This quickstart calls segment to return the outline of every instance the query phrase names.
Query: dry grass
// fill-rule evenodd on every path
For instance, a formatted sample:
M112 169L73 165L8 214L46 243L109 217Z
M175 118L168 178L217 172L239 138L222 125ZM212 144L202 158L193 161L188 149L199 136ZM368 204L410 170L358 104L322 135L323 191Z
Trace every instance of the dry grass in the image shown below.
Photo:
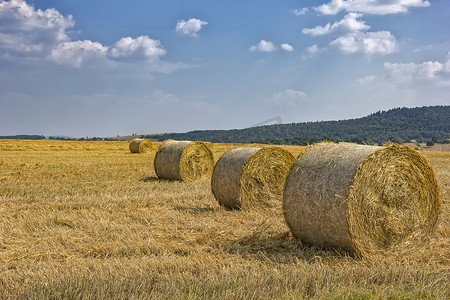
M388 257L376 261L352 258L344 252L323 249L302 245L291 236L281 213L267 216L251 211L229 211L219 206L211 193L209 181L185 182L159 180L154 172L153 164L154 152L135 156L129 152L127 142L0 141L0 298L145 299L151 298L224 299L382 298L449 298L450 233L449 212L450 152L422 152L436 172L443 199L443 207L441 219L428 247L416 255L394 260ZM213 152L215 160L228 150L242 145L214 144ZM284 147L296 155L302 151L301 147Z

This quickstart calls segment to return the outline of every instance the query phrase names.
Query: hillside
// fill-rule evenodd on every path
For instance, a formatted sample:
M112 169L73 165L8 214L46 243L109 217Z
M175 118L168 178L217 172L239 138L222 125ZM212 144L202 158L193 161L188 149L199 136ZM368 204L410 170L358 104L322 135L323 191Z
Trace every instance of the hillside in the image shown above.
M228 143L249 143L258 142L278 144L291 144L304 145L321 140L346 141L361 143L381 143L390 140L398 142L414 140L418 142L437 141L447 141L450 137L450 106L434 106L430 107L408 108L397 108L386 111L377 112L363 118L335 121L328 121L282 124L268 125L243 129L223 130L203 130L184 133L175 133L159 135L144 135L144 137L160 141L168 139L183 140L197 140Z

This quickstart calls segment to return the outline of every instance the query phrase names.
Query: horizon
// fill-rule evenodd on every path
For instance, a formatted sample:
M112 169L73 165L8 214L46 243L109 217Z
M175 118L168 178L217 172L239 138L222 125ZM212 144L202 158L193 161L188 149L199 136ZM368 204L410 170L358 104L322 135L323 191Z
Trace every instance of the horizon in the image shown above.
M248 128L279 115L285 124L356 119L380 111L403 107L410 108L450 104L450 3L445 0L338 1L260 1L257 6L251 1L154 1L137 0L130 2L115 1L23 0L0 1L0 135L6 136L26 134L78 137L107 137L124 136L139 132L172 133L200 130L224 130Z
M115 138L119 137L142 136L153 136L171 134L182 134L199 131L210 131L217 130L221 131L236 130L240 130L263 126L281 125L290 124L314 123L327 122L335 122L361 119L376 114L381 113L385 113L393 110L408 109L412 109L432 107L445 107L450 105L438 105L434 106L408 107L395 107L390 109L377 111L366 115L348 119L326 120L320 120L304 122L287 122L271 124L256 125L242 128L218 129L196 129L183 132L168 132L146 133L130 133L122 135L100 136L90 136L86 135L82 136L56 135L41 134L25 133L10 135L0 135L0 137L9 136L43 136L47 139L52 138L65 138L69 139L92 138Z

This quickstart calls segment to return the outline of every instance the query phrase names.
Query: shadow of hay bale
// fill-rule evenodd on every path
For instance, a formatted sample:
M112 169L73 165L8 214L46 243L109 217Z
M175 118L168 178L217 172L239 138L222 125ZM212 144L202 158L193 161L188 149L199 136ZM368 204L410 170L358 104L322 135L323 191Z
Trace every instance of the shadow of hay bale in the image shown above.
M170 182L175 180L168 179L164 179L153 176L148 176L150 177L144 177L146 178L139 179L139 181L144 182Z
M189 212L194 214L207 213L215 212L218 210L214 207L193 207L181 206L177 206L173 208L175 209L173 210L185 212Z
M306 261L312 263L328 261L335 261L346 260L355 258L352 253L341 249L328 249L315 246L306 245L302 244L299 240L293 237L289 231L281 232L264 233L261 229L226 244L219 245L221 250L230 254L237 255L244 257L250 257L259 261L264 262L283 263L281 264L294 263L300 261Z

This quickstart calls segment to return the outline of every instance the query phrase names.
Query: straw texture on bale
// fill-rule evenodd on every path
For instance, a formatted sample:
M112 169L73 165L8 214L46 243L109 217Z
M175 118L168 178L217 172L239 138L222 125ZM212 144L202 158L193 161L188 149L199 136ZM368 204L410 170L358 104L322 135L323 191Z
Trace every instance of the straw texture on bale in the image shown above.
M152 149L152 144L149 140L145 139L135 138L137 139L132 140L129 145L130 151L132 153L144 153Z
M189 181L195 181L211 175L214 164L213 156L211 150L203 142L179 141L174 141L170 140L163 143L157 152L154 161L154 166L157 176L162 179Z
M291 153L283 149L276 147L263 148L243 147L231 150L224 154L217 162L214 169L211 181L212 191L219 204L229 208L235 208L250 209L255 208L262 209L266 208L275 209L281 209L282 205L282 193L286 177L295 159Z
M319 143L308 148L301 154L289 173L284 193L283 208L286 221L292 233L304 243L325 247L342 248L361 256L369 257L390 254L406 254L418 249L435 229L441 209L441 203L438 184L433 170L421 155L409 147L393 144L382 147L369 146L344 143L337 144L329 143Z

